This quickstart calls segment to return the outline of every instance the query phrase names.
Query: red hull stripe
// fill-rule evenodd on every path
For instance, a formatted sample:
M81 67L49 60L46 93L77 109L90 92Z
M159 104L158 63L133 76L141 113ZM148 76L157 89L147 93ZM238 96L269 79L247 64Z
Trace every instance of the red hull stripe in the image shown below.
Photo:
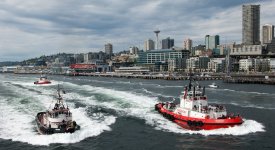
M34 84L50 84L52 82L41 82L43 83L34 82Z
M203 125L234 125L241 124L244 122L239 122L225 123L207 123L202 121L204 120L200 120L205 124ZM192 120L183 120L175 118L177 119L175 120L187 122Z

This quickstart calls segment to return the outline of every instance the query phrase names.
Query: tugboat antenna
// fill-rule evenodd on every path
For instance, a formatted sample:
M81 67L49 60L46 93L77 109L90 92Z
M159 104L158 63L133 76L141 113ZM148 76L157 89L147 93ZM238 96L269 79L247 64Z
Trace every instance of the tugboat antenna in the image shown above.
M190 77L188 90L191 90L192 84L191 83L191 79Z
M202 94L204 97L205 93L205 87L204 85Z
M59 105L61 102L63 105L62 97L60 93L61 89L59 84L58 83L58 87L57 91L58 97L57 97Z
M195 86L193 86L193 97L195 97Z

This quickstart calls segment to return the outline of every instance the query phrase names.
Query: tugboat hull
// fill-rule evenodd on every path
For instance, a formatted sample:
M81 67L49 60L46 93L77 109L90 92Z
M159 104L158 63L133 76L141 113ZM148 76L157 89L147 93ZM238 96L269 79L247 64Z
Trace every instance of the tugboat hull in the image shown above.
M203 118L205 119L200 118L196 118L185 116L180 115L173 112L164 108L164 104L162 103L160 103L155 105L155 110L157 111L169 120L174 122L181 126L183 128L191 130L211 130L215 129L232 127L238 125L242 124L243 122L242 118L239 116L228 116L224 118L216 119L211 119Z
M51 84L51 82L49 81L45 81L41 82L37 81L33 83L36 84Z

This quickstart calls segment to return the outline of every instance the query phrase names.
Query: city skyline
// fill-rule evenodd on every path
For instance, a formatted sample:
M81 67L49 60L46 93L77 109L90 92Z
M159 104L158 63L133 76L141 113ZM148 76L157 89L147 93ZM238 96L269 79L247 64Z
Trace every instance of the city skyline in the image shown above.
M35 1L27 0L22 2L18 0L0 1L0 61L21 61L29 58L58 53L84 53L102 50L104 52L104 45L108 43L112 43L114 52L116 52L127 49L132 46L136 46L143 49L144 41L150 38L154 40L155 38L154 30L158 29L161 31L159 35L160 40L170 37L175 40L175 46L181 46L184 39L190 38L193 42L193 46L204 43L204 39L205 35L220 35L220 44L235 42L240 43L242 38L242 4L256 4L261 5L261 27L265 24L275 24L275 19L274 12L275 2L267 0L265 1L248 0L240 1L221 1L217 0L201 1L183 1L177 0L172 3L164 0L154 1L133 1L129 2L113 1L93 1L89 2L83 1L66 1L66 3L59 1L43 1L45 0Z

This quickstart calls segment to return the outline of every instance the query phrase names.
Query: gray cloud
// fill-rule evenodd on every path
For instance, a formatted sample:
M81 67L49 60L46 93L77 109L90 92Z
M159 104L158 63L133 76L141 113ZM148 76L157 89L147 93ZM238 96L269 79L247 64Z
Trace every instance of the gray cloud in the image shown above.
M214 35L218 33L221 37L223 42L240 42L241 36L241 5L247 3L254 3L261 4L261 24L269 23L274 24L274 12L275 2L268 0L264 1L256 0L209 0L205 1L199 0L176 0L172 1L162 0L132 0L128 1L108 0L101 1L93 0L88 1L86 0L23 0L4 0L0 2L0 61L11 60L21 60L42 55L54 54L60 52L71 52L76 53L102 50L106 42L113 43L115 51L126 49L133 45L143 48L143 44L144 40L151 38L155 39L153 31L157 28L161 29L160 37L165 38L169 36L175 39L177 46L182 46L183 39L188 38L193 39L195 44L202 43L206 34Z

